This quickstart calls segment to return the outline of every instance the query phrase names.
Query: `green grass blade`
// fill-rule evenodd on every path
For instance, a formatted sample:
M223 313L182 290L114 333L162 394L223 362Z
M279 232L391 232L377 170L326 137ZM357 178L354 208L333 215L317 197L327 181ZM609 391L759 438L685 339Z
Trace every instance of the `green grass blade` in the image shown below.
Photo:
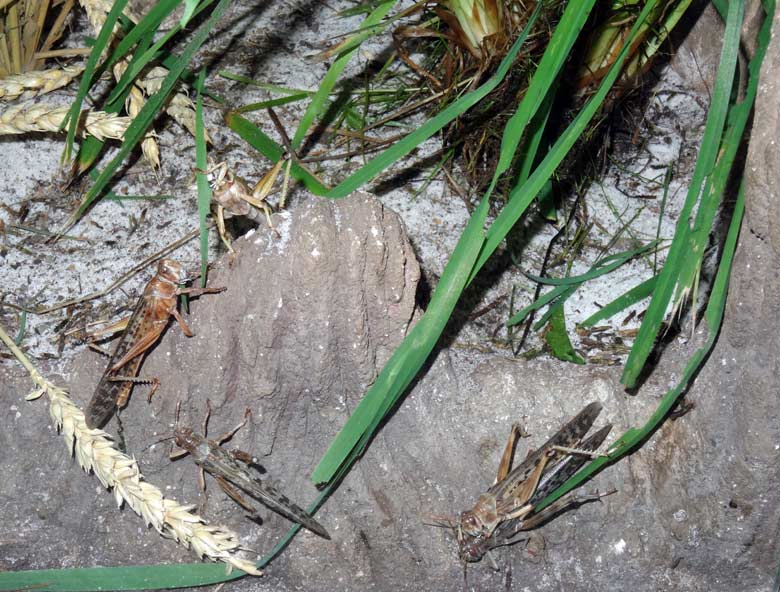
M106 67L111 67L118 61L126 56L135 45L142 39L151 36L153 37L163 20L180 4L182 0L160 0L151 9L121 40L116 47L107 61Z
M212 196L212 191L206 175L203 171L208 169L205 129L203 118L203 87L205 79L205 70L201 70L197 79L196 88L197 95L196 99L195 142L197 171L196 176L198 195L198 209L199 217L201 268L201 286L205 287L207 278L208 264L208 228L206 219L210 211Z
M86 592L111 590L116 591L188 587L219 583L245 576L242 572L235 572L230 576L226 576L226 567L222 564L204 564L188 564L85 568L36 570L0 573L0 590L28 590L38 592Z
M279 161L285 154L284 149L280 146L249 120L235 112L229 112L225 117L226 124L236 133L258 151L275 163ZM326 195L330 189L293 161L290 174L292 178L303 183L308 190L316 195L322 196Z
M659 241L655 240L643 246L633 250L619 253L603 258L595 263L587 273L566 278L543 278L526 273L526 277L540 283L557 286L556 288L542 295L536 300L516 314L507 322L507 326L513 326L523 321L529 313L555 300L561 299L556 305L565 300L585 282L609 273L634 258L656 247ZM549 316L545 316L536 326L542 326Z
M744 9L743 0L736 0L729 3L728 16L716 82L699 154L685 203L681 211L674 238L665 263L660 273L653 296L625 366L621 381L627 388L633 388L654 345L686 259L688 255L690 232L689 222L694 206L698 203L705 180L712 172L715 165L729 107L739 49L740 32Z
M81 112L81 107L91 86L97 70L97 66L101 56L113 34L113 28L126 5L128 0L116 0L108 14L87 61L74 101L62 125L68 127L68 131L62 161L70 161Z
M521 323L530 313L543 307L559 298L569 290L569 286L560 286L543 294L533 302L519 311L507 321L507 326L512 326Z
M230 0L220 0L208 19L197 31L186 46L162 83L160 90L150 97L128 128L125 134L125 139L116 155L101 173L97 180L87 193L66 227L67 228L79 218L106 187L114 174L129 153L142 138L151 123L158 113L189 62L208 37L218 20L229 5Z
M306 134L317 117L324 113L327 107L328 98L330 93L339 79L343 71L357 50L360 44L374 34L374 25L378 24L395 4L395 0L386 0L378 5L363 22L361 26L362 31L354 35L350 41L350 48L342 52L330 67L302 118L291 142L294 149L299 148Z
M577 284L581 284L611 272L635 257L657 246L660 241L654 240L647 244L634 250L623 252L606 257L594 264L591 269L583 275L560 278L542 277L529 274L525 274L529 279L546 285L563 286Z
M619 312L651 295L655 287L658 277L656 275L644 281L612 301L578 325L585 328L593 326L597 323L612 317Z
M87 136L80 145L73 172L74 176L82 174L91 168L96 161L102 150L105 145L105 141L96 138L92 136ZM124 107L125 100L131 89L132 88L128 86L112 100L107 102L100 109L108 113L119 113ZM153 34L139 39L138 46L140 52L151 44L153 40ZM136 57L135 55L131 61L131 66Z
M185 0L185 7L180 20L180 26L181 28L185 27L193 16L196 8L198 4L198 0Z
M557 167L585 130L598 111L612 86L620 74L629 50L648 16L656 5L656 0L651 0L643 7L626 39L625 45L594 95L548 152L545 158L524 183L517 183L511 191L509 201L488 230L485 245L472 273L472 280L523 214L538 193L545 185ZM571 28L580 24L576 21Z

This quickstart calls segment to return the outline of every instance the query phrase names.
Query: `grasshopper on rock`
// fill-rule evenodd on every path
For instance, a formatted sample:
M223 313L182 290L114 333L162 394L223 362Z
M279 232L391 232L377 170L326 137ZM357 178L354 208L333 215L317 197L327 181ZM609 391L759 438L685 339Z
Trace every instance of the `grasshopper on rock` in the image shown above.
M541 501L576 473L603 442L611 429L612 425L606 425L586 439L585 438L602 408L601 403L593 402L587 406L538 449L529 453L525 460L515 468L511 468L515 444L521 432L519 424L513 426L499 466L496 483L480 496L473 507L454 518L437 516L432 518L432 525L451 528L457 537L460 558L466 562L478 562L492 549L519 542L521 533L538 527L566 508L597 500L611 493L564 497L538 512L534 509Z
M215 216L219 235L230 253L234 253L231 243L227 236L224 218L234 216L244 216L255 222L261 222L261 211L265 216L266 222L273 232L278 234L271 221L271 208L266 199L272 190L275 182L284 162L280 159L260 180L251 190L246 181L233 173L224 161L210 166L206 172L213 194L213 201L215 205Z
M226 494L247 511L250 518L259 518L257 511L235 488L236 486L277 513L303 526L320 537L330 540L330 536L326 529L308 513L276 489L248 471L254 460L249 454L239 450L226 451L220 446L223 442L231 438L248 420L251 414L248 408L242 423L226 434L215 440L208 439L188 427L177 427L174 431L175 444L183 451L172 455L173 459L189 452L194 462L201 468L201 486L204 490L203 471L211 474ZM207 401L207 412L203 428L205 433L211 409Z
M156 275L148 282L111 356L106 369L85 411L87 427L100 429L117 410L126 404L134 384L140 382L153 383L149 396L150 400L160 382L156 379L137 378L137 374L144 355L159 339L172 316L176 319L187 337L194 335L177 309L178 296L184 294L196 296L206 293L222 292L226 288L182 288L178 286L189 280L181 264L171 259L163 259L159 262Z

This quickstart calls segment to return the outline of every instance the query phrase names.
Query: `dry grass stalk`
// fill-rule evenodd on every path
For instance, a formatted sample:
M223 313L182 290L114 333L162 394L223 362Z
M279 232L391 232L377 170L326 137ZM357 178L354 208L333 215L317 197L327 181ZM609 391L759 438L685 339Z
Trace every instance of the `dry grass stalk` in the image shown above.
M46 2L36 2L29 0L0 0L0 77L42 69L46 56L51 54L53 45L58 41L66 27L68 15L75 4L75 0L62 0L56 3ZM61 55L72 55L80 50L56 50ZM59 12L53 15L56 8Z
M194 505L180 505L176 501L164 498L160 489L144 481L136 461L114 448L107 434L102 430L86 428L84 413L70 400L65 391L44 379L10 337L0 327L0 338L29 373L36 386L35 390L26 397L29 402L46 394L49 400L51 417L64 438L71 454L75 454L78 462L86 472L92 470L104 486L112 490L119 507L125 501L149 525L153 526L161 535L172 538L187 548L191 548L199 557L222 561L252 575L263 575L251 562L236 557L235 553L241 549L237 535L227 528L207 524L203 518L190 512Z
M25 100L64 87L83 72L83 66L67 66L61 69L55 68L36 71L32 71L10 76L0 79L0 100L9 101L20 98Z
M0 135L18 134L30 132L61 132L60 127L70 107L66 106L55 106L40 104L23 103L18 105L12 105L0 113ZM125 131L131 122L130 118L99 111L87 111L86 115L82 114L81 133L92 135L101 140L108 138L117 139L122 139Z

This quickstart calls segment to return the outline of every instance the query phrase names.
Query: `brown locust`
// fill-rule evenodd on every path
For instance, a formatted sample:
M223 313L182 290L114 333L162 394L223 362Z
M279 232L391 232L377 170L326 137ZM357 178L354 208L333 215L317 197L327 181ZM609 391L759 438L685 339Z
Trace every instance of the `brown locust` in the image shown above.
M156 275L148 282L120 338L85 412L87 426L91 428L101 428L117 410L126 404L134 384L138 382L152 382L153 386L148 396L150 400L160 380L137 378L137 374L144 355L159 339L172 316L176 319L187 337L194 335L177 309L178 296L184 294L195 296L205 293L221 292L226 288L182 288L178 287L189 279L178 262L164 258L159 262Z
M523 462L515 467L511 467L516 441L521 432L519 424L513 426L499 466L496 483L480 496L472 508L463 512L456 518L434 517L431 524L451 528L457 538L460 558L466 562L478 562L492 549L518 542L521 533L538 527L566 508L601 498L600 494L562 498L537 513L536 506L549 494L575 474L604 441L612 426L606 425L586 439L587 434L602 409L601 403L593 402L588 405L539 448L529 453Z

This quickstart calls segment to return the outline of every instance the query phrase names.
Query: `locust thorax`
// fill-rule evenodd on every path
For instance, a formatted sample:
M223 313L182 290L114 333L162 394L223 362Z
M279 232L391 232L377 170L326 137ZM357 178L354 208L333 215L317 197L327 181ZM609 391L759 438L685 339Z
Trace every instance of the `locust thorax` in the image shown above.
M489 493L483 493L479 497L477 502L474 507L470 510L462 512L460 516L460 528L462 532L473 537L481 535L485 535L489 536L500 522L498 514L496 500L495 496Z

